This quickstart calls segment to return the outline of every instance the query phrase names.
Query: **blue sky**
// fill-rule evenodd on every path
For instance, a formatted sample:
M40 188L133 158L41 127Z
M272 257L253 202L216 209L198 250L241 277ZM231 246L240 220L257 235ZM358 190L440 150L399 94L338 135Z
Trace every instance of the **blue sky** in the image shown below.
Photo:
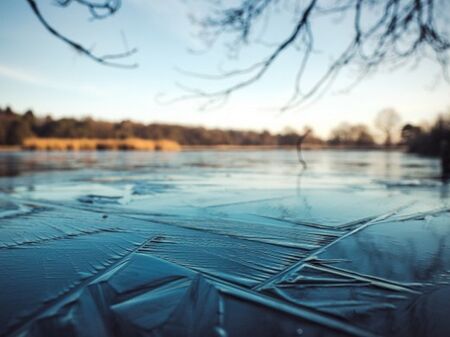
M157 97L175 98L181 95L177 83L209 89L218 86L216 82L201 81L182 75L176 68L182 68L196 72L213 73L220 67L243 66L258 58L262 49L252 48L244 50L239 59L229 60L221 43L205 53L193 54L188 50L202 48L201 42L195 37L196 29L189 21L187 14L204 10L200 2L190 1L190 7L180 0L126 0L116 16L103 21L89 21L89 14L77 5L64 9L54 6L50 0L37 0L49 22L70 37L92 48L100 54L123 50L122 31L130 46L137 46L140 52L131 60L140 63L136 70L125 70L101 66L81 56L46 32L34 16L25 0L1 0L0 5L0 106L10 105L20 111L30 108L42 115L49 113L55 116L93 117L110 120L129 119L146 122L164 122L215 127L280 131L287 127L298 129L310 124L320 135L326 135L332 127L342 121L372 123L377 112L386 107L392 107L400 112L404 121L420 122L450 108L450 86L439 78L439 67L429 61L422 62L417 68L407 67L399 70L385 69L368 78L347 94L340 92L354 77L352 70L344 72L332 88L318 101L306 108L279 113L277 109L289 98L293 86L292 77L298 57L296 53L287 53L262 80L232 96L228 103L219 109L200 111L198 101L184 101L168 105L160 103ZM322 24L317 30L319 39L324 46L309 67L305 79L312 79L320 75L327 65L335 47L345 41L345 25L339 30ZM280 34L289 27L288 20L280 16L273 24L278 25Z

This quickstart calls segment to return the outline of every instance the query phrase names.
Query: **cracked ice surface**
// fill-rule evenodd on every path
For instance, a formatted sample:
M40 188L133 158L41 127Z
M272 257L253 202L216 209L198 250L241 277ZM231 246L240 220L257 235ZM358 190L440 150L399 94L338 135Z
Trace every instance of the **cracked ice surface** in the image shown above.
M309 168L302 172L292 151L205 152L171 153L106 152L88 153L0 153L0 336L450 336L450 236L449 187L438 180L438 162L395 152L310 151L305 153Z

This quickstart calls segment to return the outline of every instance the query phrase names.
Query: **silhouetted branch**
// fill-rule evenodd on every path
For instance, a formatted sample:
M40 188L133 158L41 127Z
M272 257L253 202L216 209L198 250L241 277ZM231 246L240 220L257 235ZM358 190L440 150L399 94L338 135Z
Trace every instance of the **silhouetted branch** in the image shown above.
M311 129L307 129L300 137L299 135L296 145L298 159L304 170L305 169L307 168L307 164L303 157L302 151L301 147L306 137L310 134L312 130Z
M247 67L217 74L200 74L189 72L184 73L197 78L233 81L233 83L215 91L208 91L186 87L186 91L192 95L209 100L228 98L234 92L249 86L262 78L273 64L289 50L296 48L301 55L295 80L293 93L281 110L292 109L319 95L331 85L341 70L352 64L359 66L360 70L358 81L384 64L402 65L413 59L422 59L431 55L441 66L444 77L448 79L450 51L449 33L445 16L450 10L450 3L446 1L432 0L383 0L379 1L363 0L311 0L297 3L292 1L293 5L300 4L297 11L295 24L290 34L283 40L263 59ZM236 36L232 48L251 43L251 36L259 21L269 14L273 16L278 13L269 11L280 1L276 0L240 0L237 6L229 6L219 1L219 8L211 15L198 22L204 31L207 38L216 39L224 35ZM337 14L344 14L352 17L353 25L349 43L334 60L323 74L305 90L303 86L304 74L309 65L314 46L314 35L313 24L318 17L331 19Z
M68 7L71 3L75 2L84 6L88 8L91 14L93 19L101 19L112 15L119 10L121 4L121 0L111 0L97 1L99 2L88 0L56 0L57 4L63 7Z
M137 48L129 49L123 52L98 56L81 44L70 39L61 33L47 22L47 21L42 14L35 0L26 0L34 13L43 26L53 35L80 53L95 61L104 65L125 68L133 68L137 67L137 64L127 64L116 62L112 62L111 60L123 59L133 55L137 52ZM85 0L57 0L56 3L64 8L74 2L87 7L91 14L93 19L102 19L112 15L120 8L120 0L91 1Z

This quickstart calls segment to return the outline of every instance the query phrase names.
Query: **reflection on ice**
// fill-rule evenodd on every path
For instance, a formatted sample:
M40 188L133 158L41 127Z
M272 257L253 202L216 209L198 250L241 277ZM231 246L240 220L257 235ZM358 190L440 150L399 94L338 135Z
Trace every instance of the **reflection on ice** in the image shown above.
M450 239L448 186L435 179L439 171L437 162L394 152L305 152L309 170L302 171L292 151L256 151L252 152L119 153L0 153L0 207L0 309L0 336L268 336L449 336L450 325L445 318L450 300Z

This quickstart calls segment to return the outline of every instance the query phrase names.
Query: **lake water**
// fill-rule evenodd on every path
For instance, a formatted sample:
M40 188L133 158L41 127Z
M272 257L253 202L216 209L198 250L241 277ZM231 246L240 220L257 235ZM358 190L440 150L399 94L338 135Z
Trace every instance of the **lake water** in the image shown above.
M0 153L0 335L11 336L297 336L450 336L450 325L445 318L450 314L450 240L449 185L439 180L439 161L396 152L370 151L304 151L307 169L298 164L296 151L228 151L156 152L30 152Z

